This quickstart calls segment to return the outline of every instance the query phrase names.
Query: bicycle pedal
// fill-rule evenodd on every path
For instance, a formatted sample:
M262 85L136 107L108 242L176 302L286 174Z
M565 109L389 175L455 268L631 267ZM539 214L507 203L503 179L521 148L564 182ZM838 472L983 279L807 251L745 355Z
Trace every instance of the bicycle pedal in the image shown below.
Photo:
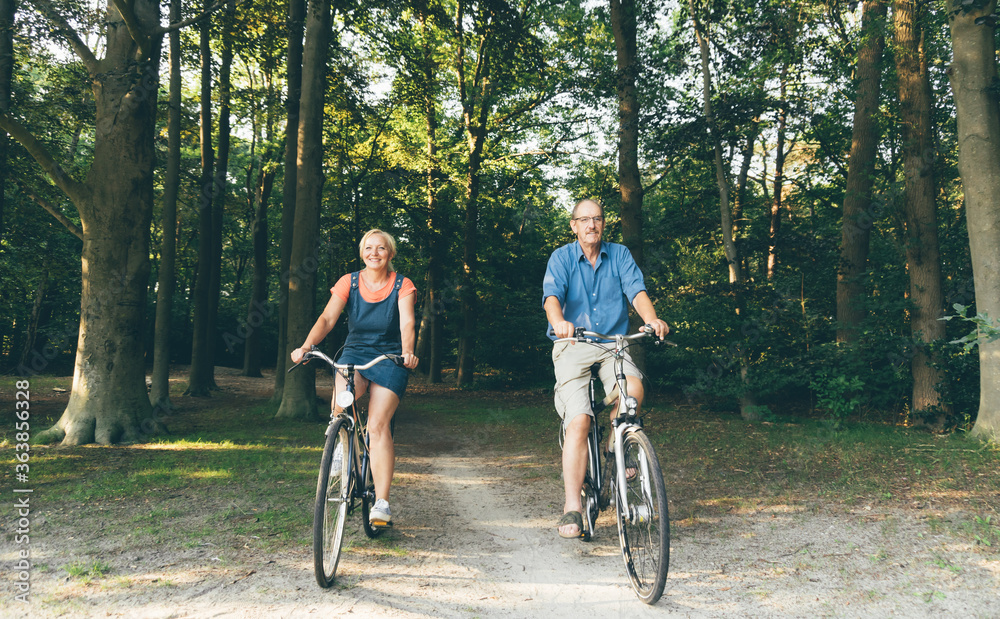
M374 527L381 528L387 528L392 527L392 521L375 520L371 520L369 524Z

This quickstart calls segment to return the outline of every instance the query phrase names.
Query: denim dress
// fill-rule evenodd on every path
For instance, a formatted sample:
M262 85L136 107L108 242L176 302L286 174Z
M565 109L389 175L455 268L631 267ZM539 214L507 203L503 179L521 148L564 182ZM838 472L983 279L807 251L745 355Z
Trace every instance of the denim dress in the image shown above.
M403 276L397 273L393 288L387 299L372 304L362 298L359 289L359 272L351 272L351 285L347 303L345 307L348 321L348 335L342 352L337 361L341 363L364 364L383 353L401 354L402 350L398 304L398 294L403 282ZM406 388L409 374L407 369L396 365L391 361L385 360L366 370L360 371L363 377L374 383L392 390L401 399Z

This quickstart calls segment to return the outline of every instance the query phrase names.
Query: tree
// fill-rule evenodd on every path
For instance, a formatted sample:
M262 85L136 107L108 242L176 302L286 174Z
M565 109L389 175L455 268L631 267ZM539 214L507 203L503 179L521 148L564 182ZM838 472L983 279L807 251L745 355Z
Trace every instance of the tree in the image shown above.
M216 237L214 210L215 195L218 190L213 172L216 164L212 138L212 75L211 24L208 18L200 24L199 51L201 62L200 99L200 116L201 173L199 180L200 193L198 208L198 259L194 292L194 311L191 362L189 370L189 384L184 394L195 397L208 397L214 384L211 352L213 319L212 314L212 281L216 256L214 241ZM212 0L203 0L206 10Z
M274 401L281 402L285 379L285 368L288 361L287 338L289 280L294 227L296 198L299 116L302 76L303 34L306 10L306 0L289 0L287 28L288 34L286 69L286 119L281 226L279 296L277 357L275 370Z
M996 51L992 15L998 6L995 0L979 0L970 4L960 4L949 0L944 4L950 15L950 30L953 52L952 62L948 70L957 114L958 167L962 180L974 279L977 311L985 314L995 321L1000 315L1000 180L1000 111L995 88L997 81ZM980 404L972 435L995 441L1000 440L1000 338L989 341L985 339L979 343L980 377Z
M882 0L865 0L863 4L862 30L855 71L856 97L846 190L843 206L842 225L841 260L837 277L837 342L852 342L857 340L864 313L862 302L865 291L864 276L867 266L872 218L874 174L879 132L876 120L881 90L881 62L884 46L884 20L887 8Z
M179 30L174 30L169 33L170 64L169 69L168 148L162 208L162 234L154 332L153 368L151 376L150 400L154 407L169 409L171 405L169 394L169 374L171 331L171 320L176 279L176 252L177 200L180 181L181 135L181 63ZM181 21L181 0L170 0L170 22L175 23Z
M636 83L640 70L637 46L637 8L635 0L610 0L611 20L615 43L617 64L616 84L618 95L619 136L618 153L621 202L622 239L640 268L644 265L643 254L642 212L643 190L639 166L639 140L640 114Z
M0 115L0 126L27 150L51 181L69 197L79 213L83 233L81 313L72 391L66 409L55 425L34 437L40 442L62 441L64 445L134 441L161 429L146 394L142 341L149 269L149 233L153 207L154 131L161 40L165 30L159 25L159 3L150 0L116 1L107 2L103 42L104 58L98 58L66 18L48 2L33 3L63 36L84 65L91 82L96 111L92 162L83 182L72 177L26 126L6 113Z
M893 9L896 43L895 53L900 107L902 153L905 179L904 219L907 267L910 281L909 295L912 306L910 324L914 349L910 367L913 380L911 411L915 424L939 428L943 425L942 402L937 386L943 378L927 349L927 345L944 337L945 325L941 318L943 303L941 268L936 210L931 117L931 92L926 57L923 52L923 30L920 24L918 4L913 0L896 0Z
M453 69L457 87L467 150L464 174L464 218L462 236L462 266L460 291L462 322L459 332L457 382L459 386L470 386L474 377L478 312L477 307L478 239L482 200L481 194L483 166L489 159L489 145L501 133L509 140L525 130L519 123L528 123L538 109L557 94L558 73L548 66L542 53L543 45L536 32L543 29L540 23L543 16L541 8L528 2L521 9L505 2L485 2L459 0L454 18L450 25L454 49Z
M298 136L298 162L294 229L289 278L289 289L286 358L304 341L315 320L315 285L318 263L319 215L323 175L322 171L323 153L323 109L326 80L327 51L330 43L331 20L329 0L309 0L302 68L303 66ZM317 415L315 387L315 375L311 370L303 369L286 378L279 407L276 416L300 419L315 419Z
M443 286L443 267L446 242L443 232L443 207L438 198L443 175L438 157L438 121L437 101L439 89L437 76L438 66L434 56L436 43L428 23L429 18L427 5L423 3L418 8L421 38L424 115L427 135L427 244L428 248L427 285L424 314L427 318L426 330L422 320L418 343L422 348L421 353L428 358L420 360L426 371L430 383L440 383L442 379L444 336L444 313L441 298Z
M14 59L13 36L16 5L16 0L0 0L0 114L8 114L10 110L12 91ZM8 160L9 138L6 132L0 132L0 251L2 251L5 229L4 220L7 198L6 190L8 171Z

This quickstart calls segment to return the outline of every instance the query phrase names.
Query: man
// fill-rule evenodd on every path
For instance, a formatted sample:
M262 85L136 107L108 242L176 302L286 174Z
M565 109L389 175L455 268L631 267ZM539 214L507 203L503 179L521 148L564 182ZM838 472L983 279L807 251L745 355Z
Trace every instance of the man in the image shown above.
M645 290L642 274L626 246L601 241L605 224L602 204L586 198L573 207L570 225L578 240L559 248L550 256L543 284L543 303L553 340L573 336L576 327L611 335L628 333L628 302L632 305L645 324L649 325L660 339L669 333L669 326L657 317L655 309ZM576 346L574 341L554 344L552 355L556 376L555 405L564 425L563 470L565 497L563 515L557 526L560 537L573 538L583 536L581 492L587 466L587 439L592 417L588 392L589 368L595 363L604 361L601 349L587 345ZM628 358L626 368L628 394L643 402L642 376ZM602 362L600 377L607 390L615 385L612 366Z

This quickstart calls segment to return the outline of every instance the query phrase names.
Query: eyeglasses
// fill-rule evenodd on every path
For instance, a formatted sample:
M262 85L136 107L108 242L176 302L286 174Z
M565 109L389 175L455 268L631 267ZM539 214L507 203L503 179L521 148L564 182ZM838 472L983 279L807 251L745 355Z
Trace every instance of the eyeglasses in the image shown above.
M580 217L572 220L583 223L581 224L588 225L592 220L594 224L601 225L604 221L604 216L595 216L593 217Z

